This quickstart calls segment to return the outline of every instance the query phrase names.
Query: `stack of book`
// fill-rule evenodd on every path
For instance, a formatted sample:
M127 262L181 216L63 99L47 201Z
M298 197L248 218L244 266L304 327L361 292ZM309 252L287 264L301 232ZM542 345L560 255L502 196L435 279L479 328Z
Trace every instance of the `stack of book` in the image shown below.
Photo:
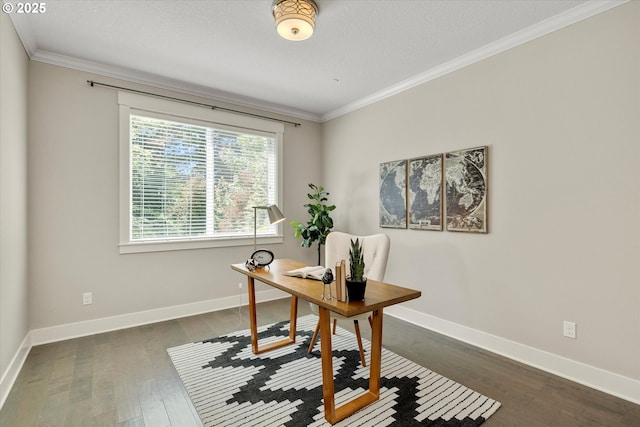
M336 297L338 301L345 302L349 299L348 298L346 287L346 263L344 259L336 263L335 268Z

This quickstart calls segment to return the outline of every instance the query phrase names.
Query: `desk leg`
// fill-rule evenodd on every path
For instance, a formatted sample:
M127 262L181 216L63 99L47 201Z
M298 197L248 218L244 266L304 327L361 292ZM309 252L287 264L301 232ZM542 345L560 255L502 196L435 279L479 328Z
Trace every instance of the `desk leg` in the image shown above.
M248 293L249 306L250 318L250 322L251 338L252 350L254 354L258 354L258 340L257 323L257 319L255 293L255 285L254 278L248 276L248 287L247 285Z
M332 350L330 320L330 311L326 308L319 306L319 320L321 339L321 353L323 384L323 393L325 418L329 423L333 424L337 422L335 412L335 400L334 382L332 358Z
M380 393L381 360L382 340L382 325L383 313L381 308L372 312L372 334L369 389L368 391L337 408L335 406L335 391L333 373L330 322L330 315L329 310L320 307L319 311L320 317L321 347L323 382L323 390L325 418L332 425L342 420L379 399Z
M297 320L298 298L292 295L290 305L290 325L289 338L291 343L295 343L296 334L297 328Z
M250 319L251 340L252 350L254 354L259 354L278 348L295 343L296 333L297 319L298 297L291 295L290 316L290 329L288 338L259 347L257 325L257 318L255 292L255 285L254 278L248 276L248 292Z
M373 395L378 399L380 392L381 359L382 343L382 336L383 314L382 308L372 312L371 320L372 324L372 336L370 362L370 378L369 393Z

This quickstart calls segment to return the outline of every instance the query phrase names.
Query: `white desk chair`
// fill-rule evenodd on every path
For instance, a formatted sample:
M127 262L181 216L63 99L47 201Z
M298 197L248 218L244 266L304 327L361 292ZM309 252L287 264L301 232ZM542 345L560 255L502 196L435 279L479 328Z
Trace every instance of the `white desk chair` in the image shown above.
M325 243L325 266L331 267L335 274L335 266L338 261L344 259L347 263L347 271L349 260L349 252L351 245L351 240L359 239L362 247L364 257L365 267L364 276L372 280L383 281L387 263L390 245L390 240L388 236L384 234L379 234L367 236L358 236L340 232L331 232L327 237ZM333 335L336 331L337 320L353 320L358 343L361 361L362 365L366 367L366 363L364 353L358 321L370 317L367 313L348 318L336 313L331 313L333 320ZM319 320L308 349L308 353L312 352L314 346L318 336L320 325ZM312 312L318 315L320 310L317 305L310 303Z

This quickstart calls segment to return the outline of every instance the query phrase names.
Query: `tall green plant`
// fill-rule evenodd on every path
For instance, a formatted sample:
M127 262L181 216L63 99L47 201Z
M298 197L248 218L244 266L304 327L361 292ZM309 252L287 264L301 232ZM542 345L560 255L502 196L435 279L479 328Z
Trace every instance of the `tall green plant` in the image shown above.
M318 265L321 265L321 246L325 243L326 237L331 231L333 227L333 221L330 216L330 212L336 209L335 205L328 205L324 203L328 201L329 193L325 191L324 187L310 183L309 186L312 192L307 194L309 200L314 201L304 205L307 208L311 218L306 224L296 221L291 221L291 225L295 230L295 238L302 237L301 247L311 247L314 242L318 241Z
M365 265L363 256L362 247L360 243L358 237L355 241L351 240L350 257L350 280L360 282L364 281L364 271Z

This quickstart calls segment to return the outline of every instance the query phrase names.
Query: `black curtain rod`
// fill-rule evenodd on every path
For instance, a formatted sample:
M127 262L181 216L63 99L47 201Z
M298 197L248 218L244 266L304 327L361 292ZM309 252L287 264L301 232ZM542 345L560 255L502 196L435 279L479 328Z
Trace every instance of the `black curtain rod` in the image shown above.
M195 105L212 109L213 110L219 110L233 113L243 115L274 121L293 125L295 127L301 126L301 123L294 122L270 117L221 107L173 97L148 92L139 90L122 87L98 82L91 80L87 80L87 82L92 88L96 85L130 92L152 96Z

